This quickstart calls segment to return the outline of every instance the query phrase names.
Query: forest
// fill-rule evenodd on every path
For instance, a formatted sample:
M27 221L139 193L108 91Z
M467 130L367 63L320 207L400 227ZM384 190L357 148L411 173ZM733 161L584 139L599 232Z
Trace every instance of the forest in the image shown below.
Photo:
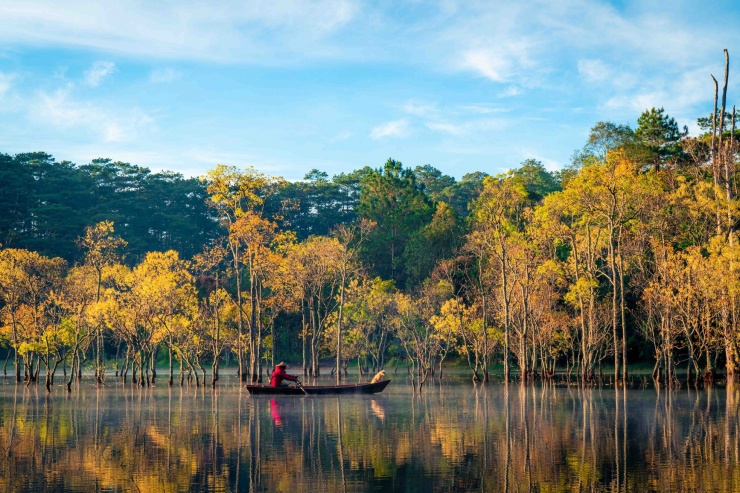
M553 173L531 158L506 174L471 173L458 180L429 165L410 168L395 160L331 177L315 168L298 182L220 164L198 179L101 158L80 166L42 152L0 155L0 349L17 382L35 383L44 377L49 391L62 368L67 390L89 370L99 384L116 377L136 385L151 385L164 364L169 384L217 385L220 365L231 366L244 380L261 382L276 360L293 360L307 377L329 372L340 381L354 364L361 374L383 368L408 367L415 389L453 364L468 369L473 381L488 381L491 371L524 382L559 375L585 382L630 382L629 368L643 363L659 386L737 377L740 360L740 258L735 109L726 107L727 76L721 93L715 79L715 109L697 121L702 134L693 137L660 107L642 112L635 128L606 121L595 123L584 146L564 169Z

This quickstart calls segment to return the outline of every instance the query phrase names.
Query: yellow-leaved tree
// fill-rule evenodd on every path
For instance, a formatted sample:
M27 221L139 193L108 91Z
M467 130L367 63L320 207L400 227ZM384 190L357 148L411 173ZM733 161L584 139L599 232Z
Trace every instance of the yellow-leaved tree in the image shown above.
M511 277L513 254L513 246L523 227L522 215L527 205L528 194L520 177L509 174L485 178L482 192L473 203L471 214L471 231L468 236L465 248L475 259L475 284L481 307L480 312L484 347L482 367L484 376L484 381L488 381L489 356L488 344L489 306L492 295L499 294L499 304L502 309L504 340L503 355L505 380L509 379L510 334L511 324L511 304L514 287Z
M85 252L85 264L95 271L96 277L96 303L100 303L104 269L119 262L121 257L120 250L126 246L127 242L115 234L113 221L104 221L95 225L86 227L84 236L78 239L78 244ZM104 378L104 354L103 331L104 326L101 322L94 327L95 349L95 378L98 383L102 383Z
M9 328L12 344L15 352L16 381L21 382L20 360L22 357L26 383L37 381L41 361L45 362L47 367L47 388L50 387L51 375L48 367L52 357L60 361L63 357L62 347L63 342L58 335L60 321L52 295L61 285L67 262L60 258L48 258L36 252L20 249L0 249L0 295L4 303L2 311L4 327Z
M257 306L259 283L255 268L256 256L261 254L259 250L270 243L269 235L276 229L273 222L263 218L265 200L274 194L285 183L282 178L263 175L250 167L243 171L231 166L219 164L201 179L207 184L207 190L210 195L209 203L216 210L222 226L227 232L227 247L231 258L236 286L236 303L238 307L238 333L235 346L239 365L239 372L241 380L246 382L247 374L251 372L253 382L262 376L257 374L259 360L257 341ZM248 286L250 303L248 349L250 353L250 363L248 367L245 363L243 338L244 332L245 313L243 296L244 266L249 270ZM258 231L252 231L252 227L257 227Z

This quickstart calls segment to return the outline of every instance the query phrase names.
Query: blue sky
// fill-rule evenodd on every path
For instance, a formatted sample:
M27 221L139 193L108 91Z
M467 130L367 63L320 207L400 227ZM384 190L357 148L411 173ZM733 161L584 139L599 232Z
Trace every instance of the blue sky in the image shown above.
M457 178L470 171L501 172L533 157L555 170L568 162L574 150L583 146L590 127L600 119L633 125L644 108L660 107L696 133L695 118L710 113L714 94L710 74L722 79L724 47L730 50L731 65L728 101L733 105L737 86L733 72L733 56L740 57L740 6L733 2L475 1L259 1L116 1L0 0L0 152L13 153L41 150L82 165L99 156L197 177L218 163L254 167L267 174L298 180L314 167L333 175L366 166L379 167L391 156L409 166L429 164Z

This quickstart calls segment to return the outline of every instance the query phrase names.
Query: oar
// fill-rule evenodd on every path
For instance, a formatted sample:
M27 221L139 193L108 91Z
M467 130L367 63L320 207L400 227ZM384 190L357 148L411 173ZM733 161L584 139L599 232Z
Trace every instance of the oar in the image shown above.
M302 385L300 381L297 381L296 384L296 386L302 390L305 395L309 395L305 390Z

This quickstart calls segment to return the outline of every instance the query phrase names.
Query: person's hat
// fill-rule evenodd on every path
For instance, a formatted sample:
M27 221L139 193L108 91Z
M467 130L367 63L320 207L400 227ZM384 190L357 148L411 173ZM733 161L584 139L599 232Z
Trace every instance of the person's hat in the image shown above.
M287 367L286 363L282 362L281 362L275 366L279 367Z

